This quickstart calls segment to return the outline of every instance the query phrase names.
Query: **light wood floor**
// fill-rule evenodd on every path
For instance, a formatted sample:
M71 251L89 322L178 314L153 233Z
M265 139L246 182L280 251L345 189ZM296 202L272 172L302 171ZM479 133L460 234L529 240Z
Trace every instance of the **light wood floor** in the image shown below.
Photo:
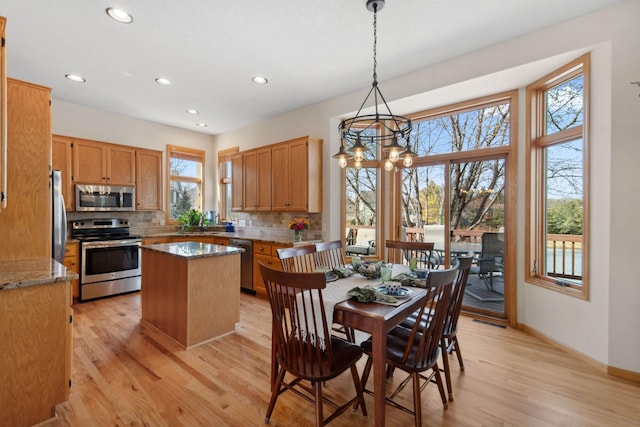
M58 406L59 426L262 426L269 397L270 332L270 310L267 302L245 294L241 298L241 321L236 327L236 332L210 343L186 351L159 335L140 326L140 295L135 293L74 306L73 384L69 401ZM501 328L462 318L460 336L466 368L465 374L460 374L457 364L453 364L455 400L444 411L434 384L422 392L424 423L434 426L640 426L640 386L592 370L588 365L521 331ZM286 392L280 397L271 420L272 426L298 426L313 425L313 407L295 395ZM330 424L336 426L374 426L374 418L348 411ZM328 383L325 392L330 395L352 394L352 384L348 374ZM387 426L412 426L411 416L388 406ZM365 396L369 412L373 412L372 396ZM401 380L402 373L396 372L393 382ZM364 357L358 366L362 372Z

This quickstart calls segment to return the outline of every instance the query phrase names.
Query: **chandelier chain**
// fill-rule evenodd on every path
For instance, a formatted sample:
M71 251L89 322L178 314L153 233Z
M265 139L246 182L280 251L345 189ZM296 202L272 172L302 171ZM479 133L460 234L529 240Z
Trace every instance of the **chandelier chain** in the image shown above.
M377 4L374 3L373 8L374 8L373 31L374 35L373 52L373 79L374 83L377 82L377 26Z

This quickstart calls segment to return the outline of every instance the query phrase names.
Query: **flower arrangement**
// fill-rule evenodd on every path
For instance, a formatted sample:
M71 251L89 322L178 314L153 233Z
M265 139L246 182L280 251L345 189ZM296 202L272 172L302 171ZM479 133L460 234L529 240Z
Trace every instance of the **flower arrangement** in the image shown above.
M310 227L310 223L308 219L304 218L294 218L289 224L288 228L294 230L294 236L296 241L300 241L302 238L302 231Z
M304 218L294 218L289 224L288 228L291 229L295 231L302 231L309 228L310 227L310 223L308 219Z

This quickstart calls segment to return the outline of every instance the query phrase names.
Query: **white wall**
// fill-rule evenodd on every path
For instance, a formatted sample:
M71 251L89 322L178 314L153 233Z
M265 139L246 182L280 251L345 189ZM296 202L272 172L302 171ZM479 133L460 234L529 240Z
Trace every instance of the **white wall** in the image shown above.
M599 12L428 68L391 81L381 82L380 87L395 113L402 114L509 89L522 88L546 73L587 51L592 51L591 168L591 258L589 262L591 285L590 301L584 301L525 283L522 259L524 255L524 167L518 169L518 264L517 268L518 322L523 323L572 348L608 365L640 373L640 291L633 257L640 240L640 228L634 225L635 214L640 208L636 162L640 157L640 146L637 142L638 127L633 124L640 115L638 88L628 83L640 80L640 56L636 53L640 36L640 2L629 0ZM244 149L306 135L324 138L324 221L330 238L340 238L340 170L330 155L336 152L339 144L337 126L340 115L346 115L359 105L366 93L367 76L362 76L364 89L214 137L219 149L237 146ZM518 159L524 165L524 103L520 99Z
M212 136L112 113L81 106L55 99L54 90L52 105L52 130L54 134L83 138L118 144L158 150L165 152L164 160L166 163L166 146L169 144L205 150L205 210L218 210L215 205L217 161L217 154ZM163 180L166 184L166 175Z

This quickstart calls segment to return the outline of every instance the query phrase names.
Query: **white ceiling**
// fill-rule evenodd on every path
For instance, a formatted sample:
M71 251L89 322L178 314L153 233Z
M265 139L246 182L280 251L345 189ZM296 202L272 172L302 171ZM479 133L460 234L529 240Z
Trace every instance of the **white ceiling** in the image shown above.
M363 89L363 98L372 79L373 14L365 8L366 0L113 0L3 0L0 13L7 18L7 71L11 77L51 87L56 99L209 134L217 134L359 89ZM383 87L384 81L608 6L621 0L388 0L378 16L378 79ZM125 9L135 17L132 24L117 23L106 16L105 9L111 6ZM88 80L83 85L63 78L66 73L80 74ZM258 74L266 76L270 84L258 87L250 78ZM171 86L160 86L153 81L157 77L165 77L173 81ZM188 108L200 110L199 116L186 114ZM207 123L207 128L195 127L196 122Z

